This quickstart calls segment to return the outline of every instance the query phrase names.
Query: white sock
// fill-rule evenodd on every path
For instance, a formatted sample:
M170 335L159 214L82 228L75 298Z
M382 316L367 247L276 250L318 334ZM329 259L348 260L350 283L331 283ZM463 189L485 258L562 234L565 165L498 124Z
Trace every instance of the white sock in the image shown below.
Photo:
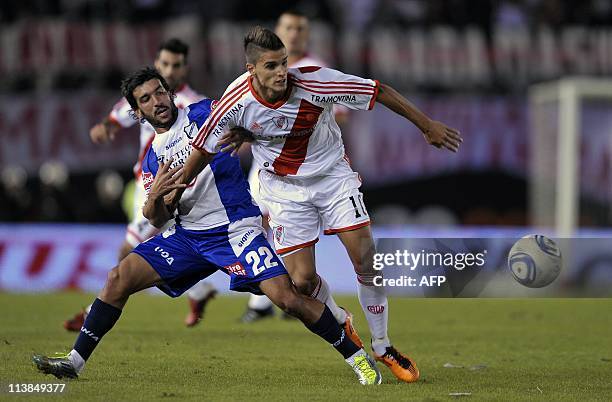
M84 367L85 363L85 361L77 351L73 349L69 354L68 357L76 371L80 374Z
M273 304L269 298L267 296L263 295L259 295L251 294L251 295L248 302L248 308L256 310L264 310L270 308Z
M364 349L360 349L351 356L344 360L351 366L355 365L354 364L354 360L356 357L366 355L366 353Z
M375 286L368 286L358 283L358 292L359 300L368 323L369 328L372 336L372 346L375 354L380 355L384 355L386 347L390 346L387 330L388 324L388 306L387 297L383 288Z
M339 324L344 324L347 318L347 314L345 310L339 307L338 306L332 296L331 291L328 284L323 278L318 275L319 283L311 296L312 297L327 305Z
M388 337L384 337L386 338L378 339L372 339L372 343L371 343L373 351L377 356L381 356L385 354L386 352L386 348L392 346Z
M209 296L211 292L216 291L213 285L209 283L204 281L200 281L188 290L187 294L189 298L199 302Z

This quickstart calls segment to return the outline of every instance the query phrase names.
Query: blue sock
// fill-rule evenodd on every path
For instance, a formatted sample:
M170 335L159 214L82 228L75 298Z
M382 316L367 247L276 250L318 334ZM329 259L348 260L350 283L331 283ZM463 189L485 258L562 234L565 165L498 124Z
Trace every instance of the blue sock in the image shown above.
M345 333L344 329L339 325L330 309L326 306L319 320L313 324L306 327L311 331L324 339L334 347L346 359L353 355L361 349L356 345L351 340Z
M84 360L87 360L101 339L114 325L121 315L121 310L96 298L84 323L80 333L74 345L73 349L77 351Z

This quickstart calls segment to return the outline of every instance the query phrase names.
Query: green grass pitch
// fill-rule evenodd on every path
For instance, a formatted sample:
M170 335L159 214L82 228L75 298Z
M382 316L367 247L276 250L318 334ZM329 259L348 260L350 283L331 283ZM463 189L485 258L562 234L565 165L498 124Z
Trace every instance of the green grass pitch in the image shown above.
M548 401L597 400L606 401L612 399L612 299L558 299L390 299L390 336L396 346L414 358L421 371L421 380L415 384L398 383L386 368L382 367L383 385L372 387L360 386L351 370L331 347L310 333L297 321L290 322L275 318L251 325L237 323L247 298L225 296L212 300L203 323L193 329L185 328L182 321L186 312L186 300L142 294L132 297L117 325L103 340L78 380L68 381L64 394L36 398L66 400L206 400L215 401L244 400L273 401L279 400L336 401L397 401L498 400L502 401L537 400ZM8 395L8 383L58 383L55 378L37 373L29 360L33 352L49 353L70 350L76 334L64 331L60 322L91 301L92 296L77 293L38 295L0 294L0 400L32 400L33 396ZM364 340L368 337L367 326L356 297L339 297L337 301L354 312L357 328ZM449 393L470 393L470 396L454 397ZM461 367L445 368L446 362Z

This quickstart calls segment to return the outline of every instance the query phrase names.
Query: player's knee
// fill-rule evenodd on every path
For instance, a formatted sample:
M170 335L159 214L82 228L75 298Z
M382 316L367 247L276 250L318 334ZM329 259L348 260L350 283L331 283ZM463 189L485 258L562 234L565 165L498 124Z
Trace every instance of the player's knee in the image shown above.
M316 288L318 283L318 279L316 275L311 277L297 276L292 279L295 286L301 294L309 296L314 292Z
M124 259L118 266L109 271L105 288L109 294L117 298L123 298L129 295L129 283L128 279L125 274L126 270L126 265L130 265L128 261Z
M133 248L133 246L126 241L121 245L121 246L119 250L118 259L118 261L120 261L127 257L132 250Z
M359 256L351 259L355 272L358 276L362 275L367 276L372 276L377 273L373 266L373 257L376 250L372 244L372 248L363 253Z
M106 285L105 287L109 289L117 289L119 286L121 280L120 277L119 267L117 266L109 271L107 275Z

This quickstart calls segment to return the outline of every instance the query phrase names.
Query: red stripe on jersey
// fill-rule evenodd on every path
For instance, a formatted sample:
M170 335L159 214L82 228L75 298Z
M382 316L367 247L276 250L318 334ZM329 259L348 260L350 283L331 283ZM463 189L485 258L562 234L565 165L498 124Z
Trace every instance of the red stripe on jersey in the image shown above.
M236 94L242 91L246 88L245 80L221 98L221 100L217 103L213 103L212 111L210 115L207 120L207 124L203 125L203 126L198 133L198 137L196 137L194 143L198 143L199 135L209 127L211 127L211 122L221 113L225 113L221 111L225 106L228 102L232 102Z
M120 129L123 128L123 127L120 122L111 115L108 115L108 121L112 124L116 126Z
M276 174L283 176L290 175L295 175L305 159L310 138L318 121L320 115L324 109L310 103L302 98L297 115L289 136L285 141L281 153L274 161L272 165Z
M338 89L366 91L374 91L375 87L373 86L366 87L349 85L342 85L332 84L328 85L314 84L305 83L291 79L292 84L296 85L300 85L306 87L316 89L323 89L321 90L330 89Z
M371 99L369 104L368 106L368 110L371 110L374 106L376 100L378 96L380 87L380 82L377 80L375 80L376 85L375 88L375 92Z
M201 147L211 131L230 108L248 92L248 87L244 82L238 86L240 87L235 88L225 96L216 104L206 122L199 131L192 145L198 149Z
M322 67L316 66L305 66L303 67L299 67L298 70L302 73L309 73L317 71Z
M219 121L224 117L225 113L229 110L248 92L248 88L246 88L241 92L237 93L222 106L216 108L219 113L215 116L207 118L208 124L205 124L199 132L194 142L193 141L193 146L198 149L201 149L208 136L212 131Z
M147 142L147 143L138 159L138 170L135 175L136 178L139 178L142 173L142 163L146 155L148 150L152 143L155 138L155 133L153 133Z
M326 91L321 91L317 90L307 87L301 85L297 83L293 83L294 86L298 87L310 92L321 94L355 94L372 95L375 93L374 89L366 91L364 90L352 90L334 91L330 90Z
M322 81L302 79L296 77L292 75L290 75L290 79L303 83L314 84L320 84L325 85L330 84L349 85L358 86L366 88L372 88L375 86L374 85L367 83L352 82L342 81L343 82L335 81Z

